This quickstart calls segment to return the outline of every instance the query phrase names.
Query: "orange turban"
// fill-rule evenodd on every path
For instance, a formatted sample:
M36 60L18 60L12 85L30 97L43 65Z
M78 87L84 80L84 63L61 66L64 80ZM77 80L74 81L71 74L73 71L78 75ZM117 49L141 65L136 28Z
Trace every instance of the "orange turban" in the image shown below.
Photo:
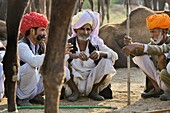
M42 27L47 28L48 26L48 22L47 18L43 15L35 12L30 12L29 14L25 14L22 19L20 29L21 34L24 36L27 30L31 29L29 28L38 27Z
M146 20L147 28L150 29L158 28L165 29L170 29L170 17L166 14L162 13L164 14L154 14L147 17Z

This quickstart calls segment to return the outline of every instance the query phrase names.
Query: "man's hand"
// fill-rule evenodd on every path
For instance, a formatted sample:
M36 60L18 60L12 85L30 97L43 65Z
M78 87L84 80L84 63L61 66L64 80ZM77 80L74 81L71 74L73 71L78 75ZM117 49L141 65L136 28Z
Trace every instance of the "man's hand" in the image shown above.
M71 52L69 51L73 50L73 45L71 43L67 43L65 49L65 54L71 54Z
M79 53L78 57L83 61L87 61L88 60L88 56L83 52Z
M89 57L83 52L79 52L81 53L72 53L70 54L70 58L75 59L79 58L80 59L83 61L87 61Z
M131 43L133 44L126 45L126 46L122 48L122 51L128 56L129 55L137 49L138 50L143 51L144 49L144 44L140 43Z
M125 36L124 39L124 44L127 45L132 44L132 38L127 36Z
M41 47L43 53L46 53L46 45L45 41L41 41L39 44Z
M94 60L98 60L100 57L100 52L98 51L94 51L90 54L89 58L90 58Z
M130 45L126 45L126 46L122 48L122 50L127 56L131 54L129 53L132 53L136 48L135 44L128 44Z
M79 53L72 53L70 54L70 58L75 59L79 58L80 59L83 61L87 61L89 57L83 52Z

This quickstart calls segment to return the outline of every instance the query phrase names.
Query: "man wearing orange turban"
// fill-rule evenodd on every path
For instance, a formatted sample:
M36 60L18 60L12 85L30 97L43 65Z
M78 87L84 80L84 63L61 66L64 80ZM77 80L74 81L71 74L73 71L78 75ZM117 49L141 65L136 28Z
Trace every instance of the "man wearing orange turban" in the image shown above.
M43 63L45 55L45 41L47 33L46 34L46 29L48 26L48 22L47 18L43 15L38 13L32 12L28 14L26 14L24 15L21 21L20 31L23 36L23 37L18 43L18 48L20 63L20 67L18 77L19 78L18 82L16 96L17 94L17 104L20 106L28 106L33 105L29 102L33 102L39 104L44 104L44 99L42 96L44 90L43 86L42 77L40 73L40 67Z
M146 83L147 88L141 95L143 98L158 97L160 96L160 100L170 100L170 71L168 73L166 69L168 65L166 64L167 59L166 58L168 53L170 49L170 38L167 34L168 29L170 29L170 17L166 14L154 14L149 16L146 19L146 23L147 27L150 31L151 41L149 44L135 43L132 42L132 38L128 37L124 37L124 42L126 46L122 48L123 52L127 55L131 55L130 54L134 56L133 60L145 74L147 78L148 82L148 84ZM163 93L164 90L164 95ZM170 65L169 68L170 69Z

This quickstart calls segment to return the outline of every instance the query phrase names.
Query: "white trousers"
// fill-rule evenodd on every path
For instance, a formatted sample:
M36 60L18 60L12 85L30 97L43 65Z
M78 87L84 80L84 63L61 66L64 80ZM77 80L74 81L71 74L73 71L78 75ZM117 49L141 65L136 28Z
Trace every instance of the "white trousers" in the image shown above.
M3 66L1 62L0 65L0 99L2 99L4 95L4 83L5 77L3 71Z
M157 82L158 86L162 89L165 89L166 88L164 84L160 79L160 71L155 69L157 68L155 67L153 62L148 55L144 55L142 56L135 56L133 59L134 63L139 66L140 69L145 73L152 79Z
M80 93L87 95L91 92L93 85L99 83L102 79L104 76L108 74L108 75L102 85L99 86L99 90L97 91L101 91L102 90L110 84L111 82L112 77L116 72L115 67L114 69L113 64L111 60L109 59L102 58L96 67L95 67L91 70L87 76L83 75L82 75L80 71L77 71L72 68L72 74L74 75L74 79L73 79L78 88ZM66 96L68 96L72 94L72 92L70 88L69 88L67 84L65 84L65 90ZM71 78L69 74L66 74L66 79L67 81Z
M17 87L17 91L16 93L18 98L23 99L27 99L29 100L33 98L38 94L44 91L43 83L41 74L39 72L37 69L37 68L32 67L27 63L24 64L24 65L20 67L19 72L19 81Z

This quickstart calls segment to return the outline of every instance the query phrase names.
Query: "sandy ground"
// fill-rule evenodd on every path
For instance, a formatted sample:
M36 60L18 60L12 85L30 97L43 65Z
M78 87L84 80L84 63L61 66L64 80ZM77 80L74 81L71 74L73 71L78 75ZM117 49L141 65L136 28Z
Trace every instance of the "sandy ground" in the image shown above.
M145 77L143 73L140 69L136 68L131 68L131 91L131 95L130 97L131 103L130 105L126 105L128 104L127 87L127 72L128 72L126 68L122 68L124 69L117 69L117 74L113 77L112 81L113 99L108 99L104 101L95 101L90 99L86 97L80 97L80 99L78 101L74 102L68 102L65 100L61 100L60 103L61 106L76 106L74 105L80 106L84 105L91 106L108 106L117 107L117 109L96 108L94 109L90 108L84 109L60 109L59 112L62 113L108 113L133 113L146 112L156 110L167 109L169 108L170 110L170 101L160 101L159 98L142 99L140 96L140 94L143 90L144 89ZM44 109L19 109L19 113L43 113L44 111ZM7 108L7 102L5 97L0 104L0 113L5 109ZM5 113L5 112L6 111L2 112Z

